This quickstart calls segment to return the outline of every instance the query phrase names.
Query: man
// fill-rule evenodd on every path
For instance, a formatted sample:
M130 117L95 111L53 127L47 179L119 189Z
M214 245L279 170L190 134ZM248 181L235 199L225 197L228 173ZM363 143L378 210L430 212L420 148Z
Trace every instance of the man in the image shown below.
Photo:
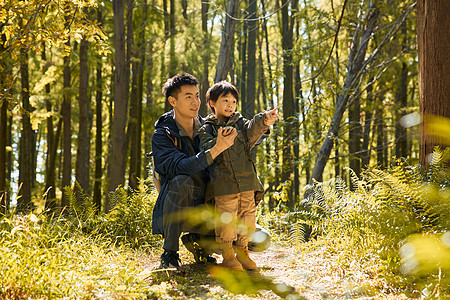
M152 148L154 159L154 167L156 172L160 177L161 189L154 208L152 227L153 234L162 234L164 238L163 248L164 252L161 256L161 263L160 268L179 267L179 237L183 231L189 231L188 225L179 217L179 213L191 207L204 203L204 199L207 176L204 172L217 156L232 145L237 134L236 129L219 130L216 145L207 151L200 151L198 130L203 124L203 120L198 114L200 102L198 87L198 80L190 74L182 73L167 80L163 87L163 93L174 110L162 115L155 124L155 131L152 138ZM213 257L203 257L208 261L212 261Z

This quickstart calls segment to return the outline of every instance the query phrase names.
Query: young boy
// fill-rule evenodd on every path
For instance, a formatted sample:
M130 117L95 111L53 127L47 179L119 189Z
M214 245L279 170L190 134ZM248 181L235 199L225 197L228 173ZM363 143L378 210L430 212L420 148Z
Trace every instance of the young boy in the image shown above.
M161 188L153 212L152 228L153 234L162 234L164 238L163 248L164 252L161 256L161 268L179 267L180 258L178 254L179 246L179 239L182 232L188 232L192 229L182 220L175 221L172 217L183 210L187 210L198 204L203 203L207 176L203 172L214 160L219 154L233 144L237 134L235 130L219 131L217 142L213 147L206 151L200 151L199 145L200 141L198 132L204 121L198 114L200 103L198 88L198 80L190 74L178 74L167 80L163 87L163 94L173 109L160 117L156 123L152 139L152 146L155 171L160 177ZM207 256L202 258L197 257L199 253L193 253L197 260L214 261L213 257Z
M213 113L206 118L205 123L200 129L200 147L204 150L209 149L215 145L219 129L232 127L236 129L238 133L235 143L216 158L214 166L210 170L210 182L208 183L205 200L209 203L214 203L215 210L223 216L232 216L245 225L242 231L240 226L229 223L216 226L216 239L222 248L223 266L235 270L253 270L257 269L256 263L248 256L248 246L249 238L255 230L255 207L262 197L264 189L257 175L250 151L260 139L276 121L279 117L275 109L257 114L253 119L249 120L240 115L236 110L239 94L236 88L225 80L215 84L207 91L206 100ZM233 242L236 242L236 253L233 248Z

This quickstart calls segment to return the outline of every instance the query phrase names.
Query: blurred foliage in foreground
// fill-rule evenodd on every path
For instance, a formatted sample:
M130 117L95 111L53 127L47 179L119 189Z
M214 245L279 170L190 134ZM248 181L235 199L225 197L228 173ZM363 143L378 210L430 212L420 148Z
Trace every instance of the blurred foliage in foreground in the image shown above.
M288 239L300 248L304 245L305 240L311 239L324 242L329 251L341 255L343 265L348 265L356 261L369 271L374 269L378 276L384 277L396 291L404 291L408 296L437 297L449 294L450 276L450 147L443 150L437 148L433 154L429 167L425 170L419 166L410 166L407 162L400 160L388 170L369 169L359 178L351 174L355 188L352 192L341 179L315 184L311 196L303 200L297 209L280 217L272 212L264 223L279 232L289 232Z

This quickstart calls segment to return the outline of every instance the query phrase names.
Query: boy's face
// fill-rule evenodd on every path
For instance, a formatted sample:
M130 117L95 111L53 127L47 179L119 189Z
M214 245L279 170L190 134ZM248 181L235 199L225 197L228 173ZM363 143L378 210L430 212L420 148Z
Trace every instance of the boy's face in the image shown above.
M230 93L227 93L229 94L219 96L218 101L214 102L210 100L210 106L214 108L216 118L220 120L225 121L236 111L237 101L235 97Z
M200 106L200 102L198 87L194 85L185 85L180 87L180 89L176 97L170 96L169 98L169 102L175 110L175 115L183 118L196 118L198 115L198 111Z

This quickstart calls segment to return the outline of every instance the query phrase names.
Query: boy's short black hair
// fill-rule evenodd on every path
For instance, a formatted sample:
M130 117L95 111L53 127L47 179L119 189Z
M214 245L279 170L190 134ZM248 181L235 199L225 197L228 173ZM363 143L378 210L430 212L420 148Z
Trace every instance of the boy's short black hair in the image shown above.
M239 97L239 93L236 87L230 83L224 80L214 84L214 85L209 88L206 94L206 101L212 112L215 113L215 112L214 108L210 106L210 100L214 102L216 102L221 95L225 96L231 93L238 102Z
M170 78L164 83L162 91L167 101L170 96L171 96L175 97L180 90L181 86L188 85L190 85L197 86L199 82L197 78L190 74L186 73L180 73Z

